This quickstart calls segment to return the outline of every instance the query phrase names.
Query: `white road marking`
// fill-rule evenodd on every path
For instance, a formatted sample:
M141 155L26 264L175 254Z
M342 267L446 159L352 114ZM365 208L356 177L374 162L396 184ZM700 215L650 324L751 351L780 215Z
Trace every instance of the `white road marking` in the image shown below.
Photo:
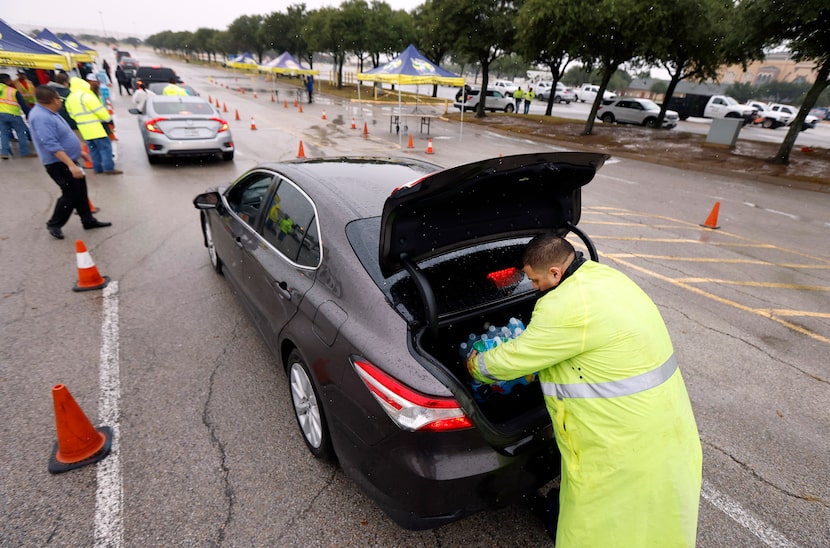
M119 364L118 288L118 283L114 280L103 291L104 300L103 305L102 340L100 355L99 374L100 395L98 413L100 423L111 427L113 438L110 454L97 464L97 486L94 537L94 546L99 547L116 548L123 545L122 498L123 500L119 447L120 413L119 407L120 393Z
M748 530L768 546L785 547L795 547L799 546L780 533L747 512L735 501L714 489L705 479L702 484L701 495L705 500L720 510L740 525Z

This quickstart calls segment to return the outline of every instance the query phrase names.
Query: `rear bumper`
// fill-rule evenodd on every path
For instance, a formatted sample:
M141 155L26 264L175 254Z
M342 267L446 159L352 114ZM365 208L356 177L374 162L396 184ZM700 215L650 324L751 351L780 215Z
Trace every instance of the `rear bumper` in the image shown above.
M505 455L484 444L476 430L446 433L400 432L389 437L376 446L367 446L342 427L331 429L336 452L343 469L376 503L385 513L401 527L413 530L430 529L452 522L487 508L505 506L519 501L523 495L530 493L559 475L559 456L554 439L540 434L531 449L514 456Z

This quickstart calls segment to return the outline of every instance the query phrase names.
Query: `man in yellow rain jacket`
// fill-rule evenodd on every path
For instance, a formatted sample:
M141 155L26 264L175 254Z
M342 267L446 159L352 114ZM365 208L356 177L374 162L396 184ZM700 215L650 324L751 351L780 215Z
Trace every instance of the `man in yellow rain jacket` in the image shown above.
M178 85L178 81L176 77L171 77L168 82L168 84L164 87L162 91L162 95L169 96L187 96L188 94L185 89Z
M524 252L524 270L534 287L544 292L536 304L529 325L520 336L487 352L471 354L467 367L473 377L482 382L513 379L538 371L562 460L556 547L665 547L695 545L700 491L702 451L692 409L665 324L653 302L633 281L615 269L582 258L566 240L550 234L534 237Z
M70 81L70 94L66 97L64 105L68 114L76 123L81 136L88 146L93 166L94 172L115 175L124 173L114 167L111 142L103 123L112 123L111 118L108 111L96 94L92 92L89 82L73 76ZM95 75L89 74L88 79L95 79Z

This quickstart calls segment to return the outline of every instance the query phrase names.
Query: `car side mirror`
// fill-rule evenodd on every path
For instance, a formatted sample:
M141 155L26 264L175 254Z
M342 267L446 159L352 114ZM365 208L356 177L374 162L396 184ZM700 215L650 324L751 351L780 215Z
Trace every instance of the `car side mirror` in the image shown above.
M221 198L219 193L214 191L198 195L194 198L193 202L195 209L206 210L218 208L221 203Z
M141 113L143 112L136 108L131 108L127 111L130 113L136 115L138 115L143 114Z

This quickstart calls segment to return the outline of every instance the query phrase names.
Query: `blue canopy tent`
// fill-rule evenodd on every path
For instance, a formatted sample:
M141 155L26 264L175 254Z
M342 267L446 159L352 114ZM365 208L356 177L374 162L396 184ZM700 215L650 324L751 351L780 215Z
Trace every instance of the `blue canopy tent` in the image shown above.
M299 74L304 75L318 75L319 71L315 69L309 69L305 67L293 57L290 53L286 51L274 59L260 66L261 70L274 73L295 75Z
M401 115L401 98L400 85L405 84L415 85L426 84L454 86L464 86L464 78L442 68L428 59L410 44L401 54L383 65L364 73L358 73L357 77L358 81L371 81L398 85L399 113ZM358 85L358 100L360 100L360 85ZM463 110L461 121L463 132ZM416 103L415 112L418 108Z
M72 67L70 58L63 52L58 51L39 42L9 25L0 18L0 66L4 66L28 69L38 68L51 70L60 69L68 70Z
M87 53L93 57L93 58L97 58L98 54L97 50L78 41L71 35L67 33L64 33L58 36L63 42L76 49Z
M258 72L259 70L259 65L255 58L249 52L245 52L240 55L230 60L225 64L229 67L244 70L250 70Z
M56 35L47 29L42 29L35 37L36 40L53 49L69 54L74 64L81 63L92 63L95 59L90 53L71 46L63 41Z

